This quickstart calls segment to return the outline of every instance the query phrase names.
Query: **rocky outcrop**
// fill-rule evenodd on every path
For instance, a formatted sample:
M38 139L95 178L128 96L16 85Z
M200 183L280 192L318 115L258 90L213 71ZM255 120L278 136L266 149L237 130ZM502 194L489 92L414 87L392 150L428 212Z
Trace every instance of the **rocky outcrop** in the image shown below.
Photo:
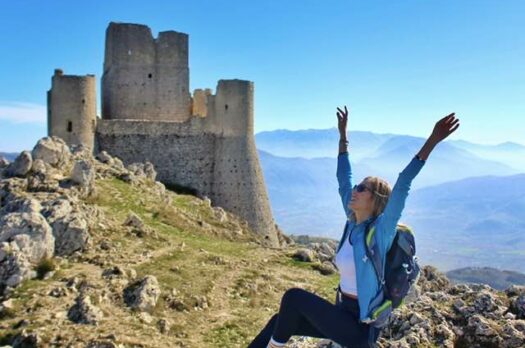
M466 347L521 347L525 345L525 341L523 321L518 319L518 308L511 306L525 289L516 288L506 293L499 292L485 285L451 285L447 278L433 267L427 266L422 269L422 274L417 286L417 290L420 295L418 299L395 311L390 324L382 333L381 347L417 347L421 346Z
M95 325L104 317L103 312L96 306L92 303L90 298L86 293L81 293L76 299L74 304L68 312L68 318L73 322L78 324L82 324Z
M24 280L34 278L37 273L33 270L33 266L23 251L21 251L16 242L6 242L0 243L0 295L6 292L7 289L11 289L16 287Z
M5 295L7 290L18 286L22 281L37 276L35 270L41 261L56 256L66 257L86 250L90 247L92 230L98 226L98 213L95 208L84 203L83 199L94 194L95 178L118 178L129 176L134 178L133 183L139 185L146 184L159 196L164 197L166 192L163 184L154 181L157 173L150 163L134 165L133 171L127 170L118 158L114 158L103 152L98 155L96 160L88 149L78 145L71 150L62 139L55 137L47 137L39 140L32 152L23 151L13 163L1 161L0 192L0 296ZM140 236L153 232L137 217L137 221L131 221L130 229Z
M305 248L301 248L303 249L299 249L291 256L295 259L299 261L308 262L312 262L316 259L315 254L312 250Z
M73 213L57 220L53 224L53 234L56 240L55 247L56 255L63 256L71 255L76 251L83 251L88 245L90 234L89 236L88 224L82 215L78 213Z
M15 243L21 252L23 252L30 262L37 263L42 259L52 257L54 253L54 239L51 228L43 216L37 213L11 213L0 218L0 243L3 242Z
M88 161L84 160L80 160L75 162L72 172L71 177L72 182L80 186L85 189L89 189L94 185L95 175L95 170L93 165Z
M157 279L153 276L147 276L139 281L132 284L124 290L124 300L129 307L136 310L150 312L154 309L160 296L161 292Z
M27 151L23 151L15 160L15 161L8 166L6 170L7 177L24 177L28 174L32 167L33 163L33 159L31 153Z
M40 139L34 148L32 152L33 157L35 160L39 159L48 164L54 167L59 167L69 162L71 156L71 152L69 148L65 142L61 139L53 136L54 137L47 137Z

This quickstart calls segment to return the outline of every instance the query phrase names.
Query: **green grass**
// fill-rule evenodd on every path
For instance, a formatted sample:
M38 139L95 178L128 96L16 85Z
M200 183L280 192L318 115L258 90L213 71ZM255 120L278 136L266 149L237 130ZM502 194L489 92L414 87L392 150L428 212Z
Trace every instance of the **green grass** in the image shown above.
M246 329L247 327L245 323L238 321L230 321L217 328L213 329L206 335L205 342L209 343L212 347L240 347L240 343L248 343L248 340L251 336L250 332Z
M95 246L99 239L107 240L118 249L119 258L113 258L110 251L88 250L85 254L86 259L98 258L119 264L129 262L137 272L137 276L154 275L159 282L162 294L152 314L156 319L151 325L142 323L136 313L130 312L129 317L123 317L115 327L134 334L130 335L130 342L141 337L152 343L155 337L170 346L179 341L195 346L224 347L245 347L266 322L278 309L281 298L286 289L299 284L332 301L335 295L334 288L338 281L337 275L323 276L311 268L312 264L294 260L284 252L266 249L256 244L242 223L231 218L222 223L215 217L214 211L204 202L192 196L181 194L170 194L172 204L168 204L156 195L149 195L142 187L130 185L118 179L97 180L97 194L89 199L88 203L101 209L107 220L102 221L106 228L94 231ZM20 318L26 318L36 325L51 327L49 319L36 320L38 313L53 309L36 308L40 302L34 300L48 291L41 288L60 279L83 275L70 273L79 266L72 261L65 267L61 267L49 281L33 280L24 282L16 291L15 316L24 311ZM158 236L147 234L142 238L130 233L123 223L130 212L137 214L147 227L155 231ZM168 307L165 301L172 289L177 289L177 298L190 308L189 312L179 312ZM172 324L169 334L160 338L155 326L157 318L167 318ZM207 296L210 308L200 311L193 309L192 296ZM47 260L38 267L42 275L54 268L53 263ZM84 327L85 333L107 332L107 328L103 327ZM0 335L6 344L15 332L11 330ZM104 288L106 280L90 277L96 286ZM141 259L135 262L145 251L154 256L150 259ZM245 233L240 237L234 232L240 225ZM55 333L43 331L42 335L50 334L50 340ZM35 310L29 314L24 313L30 308ZM203 228L199 222L203 222L209 228ZM114 305L123 306L118 300ZM18 318L6 318L10 322Z

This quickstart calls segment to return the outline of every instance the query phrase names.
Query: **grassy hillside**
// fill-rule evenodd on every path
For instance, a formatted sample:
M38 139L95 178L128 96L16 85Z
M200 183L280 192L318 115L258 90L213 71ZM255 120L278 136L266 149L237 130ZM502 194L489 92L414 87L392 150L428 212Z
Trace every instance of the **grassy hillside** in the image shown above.
M82 346L95 342L111 342L125 346L144 347L245 347L278 308L280 299L286 289L297 286L314 291L331 300L335 294L333 289L338 282L337 275L322 276L308 264L295 261L284 251L262 248L243 222L231 215L219 218L207 201L190 196L169 192L170 203L161 202L157 196L150 193L153 187L131 185L117 179L101 179L96 181L96 193L86 202L94 209L97 229L90 231L92 238L91 247L85 252L66 259L57 258L52 262L58 267L49 279L27 281L13 293L9 310L4 310L0 320L0 344L6 344L21 331L36 332L43 345L69 346ZM147 275L153 275L158 279L162 293L154 310L149 314L134 312L124 304L123 289L128 283ZM67 319L67 313L79 291L89 291L91 301L102 310L104 316L97 325L74 324ZM123 223L130 212L137 214L147 226L149 233L138 235ZM107 276L114 267L119 267L136 276ZM167 322L168 330L159 330Z

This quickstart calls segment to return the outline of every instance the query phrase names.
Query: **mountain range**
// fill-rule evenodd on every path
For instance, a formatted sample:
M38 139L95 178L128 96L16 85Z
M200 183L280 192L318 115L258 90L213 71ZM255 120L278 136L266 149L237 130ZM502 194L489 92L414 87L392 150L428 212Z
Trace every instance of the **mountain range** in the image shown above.
M509 160L525 152L525 147L515 143L506 143L492 146L475 144L463 141L450 141L439 144L414 182L402 220L412 226L418 235L418 253L425 264L434 264L444 271L467 266L477 267L489 266L525 272L525 188L525 174L520 174L520 164ZM336 173L337 129L323 130L262 132L256 135L257 144L275 219L286 233L322 236L339 239L345 219L337 189ZM423 144L424 139L409 136L363 132L350 132L349 139L354 182L358 182L367 175L375 175L385 178L393 185L398 173ZM492 156L499 153L498 161ZM316 159L316 154L325 156ZM364 144L371 144L368 149Z
M18 154L19 153L14 153L0 152L0 157L4 157L6 159L11 162L14 161Z

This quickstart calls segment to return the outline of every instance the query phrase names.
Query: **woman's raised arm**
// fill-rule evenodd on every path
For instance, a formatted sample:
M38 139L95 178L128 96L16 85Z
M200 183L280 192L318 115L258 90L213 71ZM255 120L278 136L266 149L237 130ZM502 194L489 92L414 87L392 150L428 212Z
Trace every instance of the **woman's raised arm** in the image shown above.
M438 121L435 125L433 130L431 134L417 155L418 158L424 161L426 161L434 148L437 144L446 138L456 130L459 126L459 119L455 118L455 113L451 113Z
M455 118L455 113L451 113L440 120L436 123L432 132L418 153L400 174L393 188L387 204L384 211L384 216L385 224L388 228L386 230L394 232L396 225L400 219L411 184L412 180L416 177L425 162L436 145L455 131L459 126L459 119ZM390 239L395 238L393 234Z
M344 112L341 108L337 108L338 128L340 137L339 140L339 154L343 153L348 151L347 128L348 115L348 111L346 106L344 106Z
M339 187L339 192L345 213L348 216L350 209L348 204L351 197L352 186L351 179L352 176L350 163L348 155L347 125L348 115L348 111L346 106L344 106L344 110L337 108L338 127L340 136L339 143L339 152L337 166L337 176Z

